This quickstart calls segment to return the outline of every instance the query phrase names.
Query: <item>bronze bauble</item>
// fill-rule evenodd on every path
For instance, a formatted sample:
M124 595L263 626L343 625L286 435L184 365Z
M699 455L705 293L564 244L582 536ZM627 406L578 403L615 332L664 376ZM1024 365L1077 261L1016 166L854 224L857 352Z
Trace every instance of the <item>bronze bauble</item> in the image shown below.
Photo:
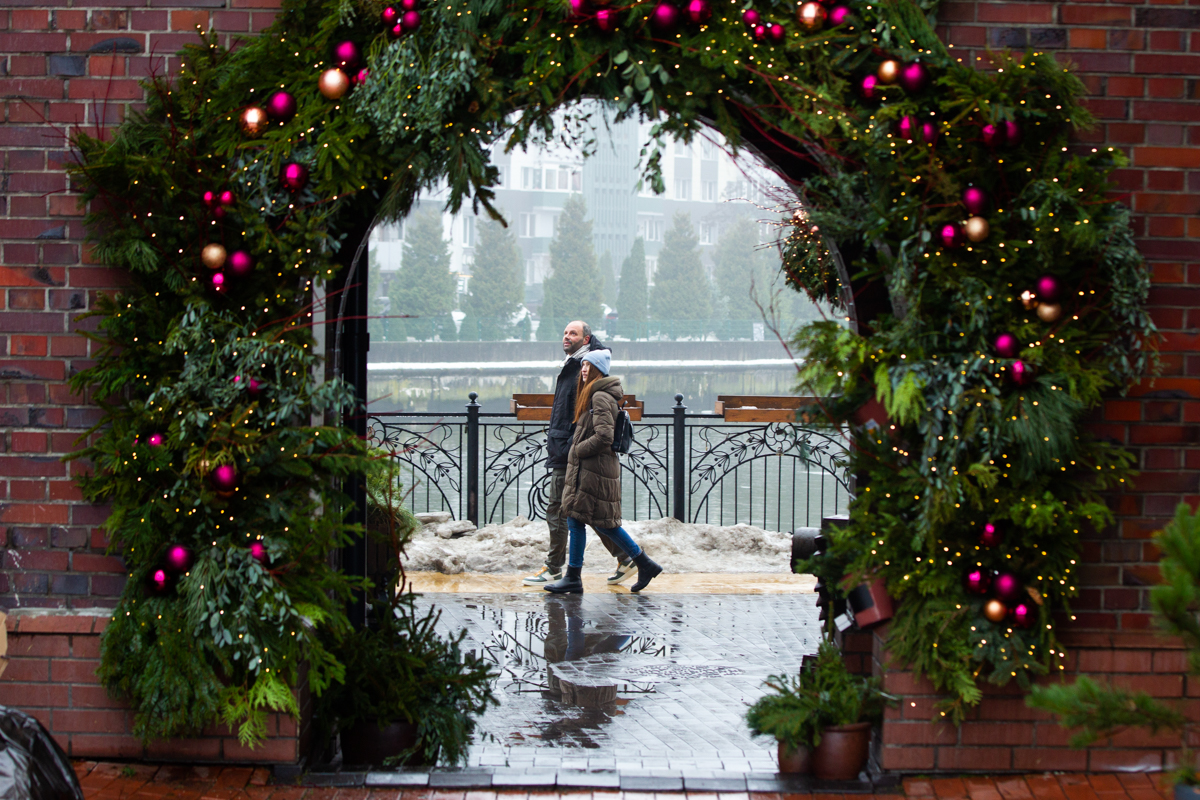
M1035 293L1029 290L1026 290L1021 293L1020 297L1023 307L1027 310L1032 310L1038 306L1038 301Z
M222 245L215 243L210 243L203 248L201 254L202 263L208 268L212 270L219 270L224 264L227 257L226 249Z
M319 78L318 89L325 98L332 100L340 99L349 90L351 83L349 76L340 69L334 68L323 72Z
M992 599L987 602L984 607L984 614L987 619L994 623L1000 623L1007 617L1008 609L1004 603L996 599Z
M799 8L797 12L797 18L799 23L805 30L810 31L819 30L823 25L827 16L827 11L819 2L805 2Z
M976 243L982 242L988 238L990 231L989 223L986 219L980 216L972 216L966 222L964 226L964 232L969 241Z
M1059 319L1062 314L1062 305L1055 303L1041 303L1037 309L1038 316L1043 322L1052 323Z
M256 138L266 131L269 124L269 120L266 113L263 109L256 106L252 106L245 109L242 113L240 119L240 126L243 132L248 136L252 138Z
M889 59L882 62L879 67L876 74L879 81L884 84L894 84L898 79L900 74L901 66L899 62L893 59Z

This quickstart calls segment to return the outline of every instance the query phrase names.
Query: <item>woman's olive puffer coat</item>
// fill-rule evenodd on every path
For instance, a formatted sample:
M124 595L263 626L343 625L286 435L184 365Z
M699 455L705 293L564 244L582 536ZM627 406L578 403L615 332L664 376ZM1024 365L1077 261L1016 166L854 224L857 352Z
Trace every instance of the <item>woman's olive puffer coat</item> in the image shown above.
M591 409L577 421L569 455L562 501L562 514L598 528L612 528L622 525L620 458L612 449L616 416L623 397L623 390L619 378L610 376L598 379L591 400Z

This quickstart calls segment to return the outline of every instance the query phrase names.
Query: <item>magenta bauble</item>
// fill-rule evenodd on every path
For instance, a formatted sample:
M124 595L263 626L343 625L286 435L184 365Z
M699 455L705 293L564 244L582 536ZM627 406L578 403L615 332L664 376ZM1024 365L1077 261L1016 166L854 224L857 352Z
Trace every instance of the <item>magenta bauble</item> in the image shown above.
M678 9L672 4L667 2L660 2L655 7L652 13L651 22L654 28L661 34L669 34L673 33L677 24L679 15Z
M166 555L165 562L167 568L175 572L184 572L191 566L192 560L192 554L186 547L177 544L169 547Z
M1051 275L1045 275L1038 279L1036 286L1036 292L1037 296L1040 301L1053 302L1059 298L1061 287L1057 278Z
M238 250L230 255L228 261L228 267L230 272L234 275L240 277L244 276L250 273L254 266L254 261L252 256L244 250Z
M228 207L233 205L235 201L234 193L230 190L221 191L219 198L220 205Z
M977 187L971 186L964 190L962 197L962 201L964 206L971 215L982 215L987 208L988 204L988 198L986 192Z
M1021 595L1023 591L1023 587L1020 581L1014 574L1007 572L1001 572L996 575L992 585L992 591L995 597L1007 603L1015 602Z
M157 592L162 592L167 589L169 582L169 577L164 569L156 569L151 575L151 588Z
M401 37L404 33L404 27L402 22L397 22L390 30L390 34L393 38L397 38Z
M218 202L218 194L213 191L205 191L202 196L202 201L209 209L215 208Z
M1014 358L1018 352L1018 343L1015 337L1009 333L1002 333L995 338L994 345L995 349L998 355L1004 358Z
M759 13L754 9L749 9L744 11L742 17L744 24L752 28L760 24L761 18Z
M702 24L707 22L712 16L712 8L709 0L689 0L687 7L687 15L689 20L696 24Z
M897 133L902 139L911 140L915 137L917 126L915 118L910 115L905 115L899 121L897 127Z
M976 569L967 573L964 577L964 587L967 592L980 595L986 594L990 587L991 583L991 577L989 573L981 569Z
M346 71L350 71L355 67L357 67L361 59L361 53L357 45L352 41L342 41L335 46L334 54L334 58L337 65Z
M981 138L984 144L989 147L997 147L1003 145L1006 138L1004 129L1001 125L991 124L985 124L981 130Z
M767 37L767 30L766 26L761 24L754 27L753 34L755 39L761 41Z
M309 177L309 171L307 167L296 162L290 162L285 165L281 171L280 182L288 191L297 192L303 189L307 184Z
M249 550L252 557L253 558L260 563L266 563L268 556L265 545L262 542L256 541L250 545Z
M837 5L830 10L827 19L830 27L837 27L842 25L850 20L852 13L849 7L842 5Z
M569 0L569 5L573 16L580 16L586 11L586 0Z
M767 33L769 38L772 42L779 43L783 42L786 37L786 30L780 23L774 23L767 27Z
M158 433L153 433L148 437L147 442L150 447L158 447L163 444L164 438L162 434Z
M1020 143L1022 136L1022 131L1020 125L1014 121L1007 121L1002 124L1005 135L1006 142L1008 146L1015 146Z
M944 246L948 248L954 248L959 246L961 242L961 226L953 224L947 224L942 227L940 235Z
M225 217L226 211L224 207L218 205L218 206L213 209L213 215L215 219L220 220Z
M389 6L384 8L380 15L381 23L386 27L391 27L397 24L400 19L400 11L393 6Z
M407 10L402 17L402 23L405 34L415 31L420 27L421 21L421 16L419 12L415 10Z
M285 91L276 91L269 96L266 105L266 111L271 118L277 121L288 121L295 115L297 108L297 101L293 95Z
M924 66L918 62L914 62L903 67L900 74L899 81L906 92L912 93L916 93L922 90L928 82L929 78L928 72Z
M998 526L991 522L984 524L979 537L980 544L987 547L994 547L1002 541L1003 536Z
M366 68L362 68L352 78L352 83L357 85L365 83L369 76L369 70Z
M418 0L401 0L400 6L403 11L414 11L419 9L419 5Z
M935 144L939 136L939 130L937 125L932 122L926 122L921 125L920 132L921 139L925 144L930 145Z
M863 98L869 100L876 99L880 93L879 83L877 78L873 73L864 77L859 84L859 90Z
M231 465L221 465L213 469L209 476L210 481L214 488L221 492L228 492L233 490L237 484L237 470Z
M1026 603L1019 603L1010 611L1010 619L1013 625L1020 628L1029 628L1034 624L1035 618L1035 610Z
M1017 386L1024 386L1031 382L1033 378L1032 369L1021 360L1016 360L1010 367L1010 374L1013 381Z
M226 280L224 274L218 271L213 274L211 278L211 284L214 289L221 292L224 289Z
M611 9L601 9L596 12L595 18L597 26L600 30L607 33L615 30L617 23L617 12Z

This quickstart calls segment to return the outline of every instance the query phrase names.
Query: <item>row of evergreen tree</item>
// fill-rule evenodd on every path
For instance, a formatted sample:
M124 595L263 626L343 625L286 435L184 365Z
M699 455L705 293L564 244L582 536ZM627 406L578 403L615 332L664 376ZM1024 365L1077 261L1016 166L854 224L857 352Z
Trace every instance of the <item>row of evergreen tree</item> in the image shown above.
M677 214L666 232L658 257L653 286L649 286L644 241L637 237L616 281L609 252L597 258L585 203L580 195L572 195L563 207L550 248L550 273L545 280L540 318L551 323L539 326L539 339L557 340L561 321L580 319L601 323L603 302L618 310L621 330L640 331L652 320L710 321L717 320L754 321L764 317L760 304L767 302L778 279L776 270L760 249L756 222L741 215L725 228L715 249L713 281L701 261L698 239L689 214ZM455 278L450 271L450 243L443 236L442 215L436 208L416 211L406 222L402 264L391 281L389 318L380 328L387 339L421 338L498 340L514 336L529 339L530 323L527 317L518 325L511 323L525 296L523 258L512 229L480 216L468 293L457 299ZM449 315L459 301L466 316L456 333ZM788 296L786 312L794 312L797 296ZM372 280L379 280L378 266L373 267Z

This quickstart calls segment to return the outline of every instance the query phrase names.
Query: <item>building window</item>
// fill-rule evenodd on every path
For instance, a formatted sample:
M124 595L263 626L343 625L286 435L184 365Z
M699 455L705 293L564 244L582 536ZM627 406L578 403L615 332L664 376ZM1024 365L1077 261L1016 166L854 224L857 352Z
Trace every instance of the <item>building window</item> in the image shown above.
M464 216L462 219L462 244L466 247L474 247L475 223L475 216Z
M649 242L656 242L662 240L663 232L663 220L655 218L643 218L638 220L638 236Z
M711 245L716 243L716 224L709 222L700 222L698 228L699 240L699 244L704 245Z
M717 183L714 181L701 181L701 200L708 202L717 202Z
M577 170L571 172L571 191L576 192L582 192L582 172Z
M519 217L518 234L519 238L531 238L536 236L536 216L531 213L521 213Z
M715 143L706 139L701 142L701 157L705 160L716 160L718 149Z
M677 199L682 200L690 200L691 194L691 181L687 179L675 179L675 194Z
M538 190L542 189L542 169L536 168L523 167L522 170L522 189L527 190Z
M654 277L656 272L658 259L657 256L646 256L647 278L649 285L654 285Z

